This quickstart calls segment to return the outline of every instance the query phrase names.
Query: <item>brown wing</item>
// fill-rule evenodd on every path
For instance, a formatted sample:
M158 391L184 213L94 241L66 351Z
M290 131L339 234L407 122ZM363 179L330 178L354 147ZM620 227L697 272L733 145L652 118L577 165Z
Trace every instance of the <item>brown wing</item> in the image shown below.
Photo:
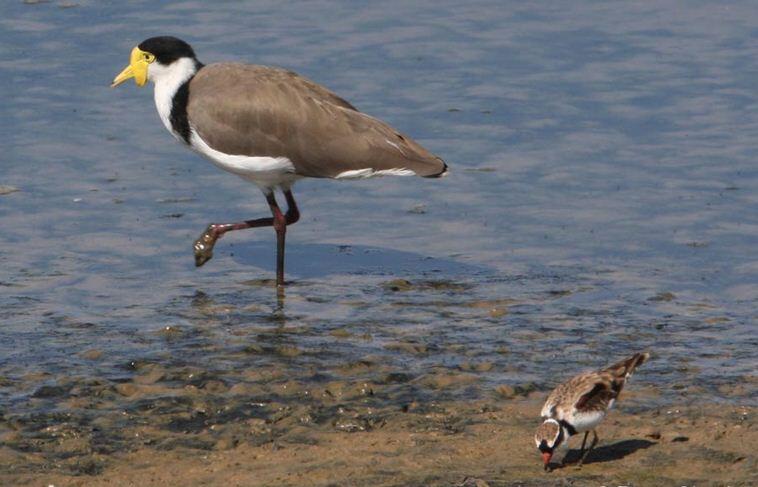
M600 411L604 411L608 409L611 400L615 399L618 395L618 391L614 390L613 384L604 377L598 376L591 389L581 394L575 404L575 409L579 412Z
M541 416L545 418L553 418L558 420L567 419L572 415L574 410L582 412L607 409L610 400L615 398L611 381L609 377L593 372L589 372L577 376L555 388L548 397L542 409Z
M631 375L636 368L646 362L649 357L649 353L637 353L602 370L602 371L612 375L618 379L625 380Z
M575 404L576 410L580 412L606 410L609 406L611 400L617 399L628 378L637 367L645 362L649 357L649 353L637 353L632 356L594 373L586 374L586 383L592 383L591 389L587 390L587 386L583 387L587 392L582 392Z
M571 414L573 409L581 413L607 410L611 401L617 399L627 379L635 369L649 358L649 353L638 353L632 356L599 371L583 373L560 385L554 389L548 397L543 407L541 415L546 418L564 419Z
M296 174L312 177L334 177L346 171L366 169L378 170L407 169L426 177L440 176L447 169L443 161L381 121L357 111L352 105L325 88L292 72L272 67L227 63L205 66L190 82L190 100L188 106L188 116L192 127L211 148L228 154L254 156L286 157L294 163Z

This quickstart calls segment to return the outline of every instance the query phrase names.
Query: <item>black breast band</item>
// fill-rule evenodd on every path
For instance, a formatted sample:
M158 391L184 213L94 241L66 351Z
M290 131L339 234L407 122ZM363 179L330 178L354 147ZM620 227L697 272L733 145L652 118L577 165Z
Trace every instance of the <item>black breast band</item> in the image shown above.
M178 88L172 99L172 106L169 119L173 130L176 133L189 145L190 143L190 128L187 109L189 98L189 87L194 75L193 75ZM197 65L197 71L204 66L198 62Z
M565 428L568 433L573 436L577 434L577 430L569 423L565 420L560 420L559 423L563 428Z

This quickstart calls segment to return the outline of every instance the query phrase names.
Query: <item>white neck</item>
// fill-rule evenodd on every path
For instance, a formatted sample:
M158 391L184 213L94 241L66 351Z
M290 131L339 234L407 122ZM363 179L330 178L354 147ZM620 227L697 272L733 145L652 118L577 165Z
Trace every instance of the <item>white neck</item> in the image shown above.
M173 98L179 88L197 72L196 60L188 58L181 58L167 66L163 65L157 62L149 65L148 74L148 79L154 82L155 86L154 93L154 98L157 110L164 125L174 136L179 137L172 130L170 119Z

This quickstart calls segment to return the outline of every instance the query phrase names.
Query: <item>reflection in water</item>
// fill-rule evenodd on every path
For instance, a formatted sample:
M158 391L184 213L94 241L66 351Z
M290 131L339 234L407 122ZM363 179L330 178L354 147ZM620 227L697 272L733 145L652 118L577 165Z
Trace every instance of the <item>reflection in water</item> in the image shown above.
M276 296L277 304L274 313L275 317L281 320L281 326L284 326L286 324L285 320L286 318L284 310L285 298L286 289L285 286L276 286Z

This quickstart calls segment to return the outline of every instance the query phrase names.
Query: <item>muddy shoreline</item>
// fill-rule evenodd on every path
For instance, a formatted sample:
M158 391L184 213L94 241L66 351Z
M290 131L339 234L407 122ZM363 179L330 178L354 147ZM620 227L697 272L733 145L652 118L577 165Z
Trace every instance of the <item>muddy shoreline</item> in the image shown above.
M754 407L692 403L688 405L645 409L645 393L629 393L620 409L613 412L599 430L601 441L582 469L569 465L549 473L543 472L531 439L543 392L531 392L528 396L461 403L412 403L381 409L336 403L319 418L314 407L280 406L278 414L266 419L252 417L224 422L225 411L173 411L166 407L155 421L146 421L119 433L121 443L75 433L64 420L38 431L37 442L20 443L18 435L5 422L0 458L2 485L36 485L77 486L106 485L285 485L445 486L588 485L755 485L758 480L758 467L752 446L758 443ZM575 449L566 457L569 463L576 457Z

